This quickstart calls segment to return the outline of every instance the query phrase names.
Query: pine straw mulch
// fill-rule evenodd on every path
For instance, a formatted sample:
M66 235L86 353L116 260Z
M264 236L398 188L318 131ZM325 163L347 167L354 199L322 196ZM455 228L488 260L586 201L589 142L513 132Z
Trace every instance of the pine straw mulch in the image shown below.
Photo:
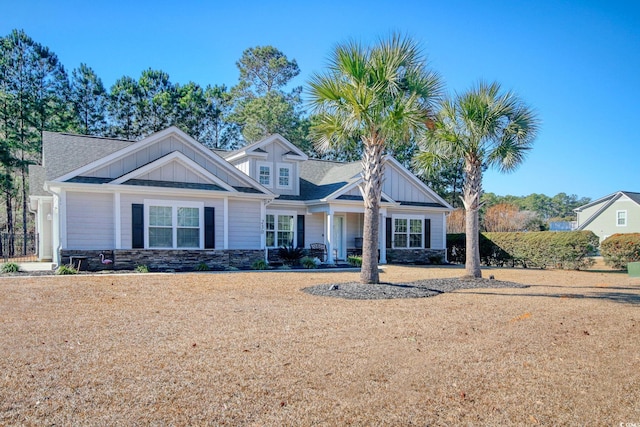
M525 288L476 288L445 292L431 298L352 300L311 295L300 290L322 284L344 284L357 281L358 273L300 272L277 273L92 275L0 278L0 425L487 425L615 425L640 422L640 281L621 273L492 269L497 281L529 285ZM461 276L463 269L387 267L381 277L386 283L401 284Z

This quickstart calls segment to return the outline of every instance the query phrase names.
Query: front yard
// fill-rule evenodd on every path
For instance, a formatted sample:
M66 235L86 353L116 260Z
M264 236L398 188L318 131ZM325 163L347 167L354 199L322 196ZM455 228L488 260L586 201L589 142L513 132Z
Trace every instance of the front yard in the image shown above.
M309 295L299 289L317 284L356 281L359 273L305 272L268 272L57 276L0 278L0 425L159 425L355 425L564 424L615 425L640 422L640 280L617 272L491 269L484 276L531 285L527 288L469 289L421 299L349 300ZM409 267L388 266L380 277L387 283L463 275L462 268Z

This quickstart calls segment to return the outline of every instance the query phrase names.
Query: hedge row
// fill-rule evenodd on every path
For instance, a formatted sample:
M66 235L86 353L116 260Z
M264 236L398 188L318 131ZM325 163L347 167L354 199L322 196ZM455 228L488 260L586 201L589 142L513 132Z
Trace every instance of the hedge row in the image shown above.
M627 270L627 263L640 261L640 233L626 233L624 234L615 234L610 236L601 243L600 250L606 264L614 268Z
M482 264L490 266L514 266L569 269L581 269L593 265L594 261L590 256L594 254L598 244L598 237L590 231L554 232L545 231L543 232L493 232L480 234L480 256ZM465 233L447 235L448 261L459 263L465 263Z

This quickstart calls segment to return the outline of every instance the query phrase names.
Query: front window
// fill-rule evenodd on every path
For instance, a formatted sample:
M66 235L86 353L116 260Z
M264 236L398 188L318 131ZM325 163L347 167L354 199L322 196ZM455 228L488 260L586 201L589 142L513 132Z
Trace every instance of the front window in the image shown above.
M261 185L268 187L272 187L271 174L271 164L266 162L257 162L258 174L258 180Z
M147 201L148 223L147 234L149 248L172 248L176 249L189 248L200 248L201 244L201 237L203 214L203 207L198 204L194 203L195 206L184 206L185 202L167 202Z
M423 248L423 219L415 217L414 218L408 217L396 218L395 217L393 222L393 248Z
M291 165L284 163L277 163L278 176L277 187L282 188L288 189L292 188L291 176L292 174L292 169Z
M617 226L626 226L627 224L627 212L626 210L616 211L617 223L616 221Z
M295 236L294 219L294 215L282 214L267 214L265 222L266 242L266 246L270 247L293 246Z

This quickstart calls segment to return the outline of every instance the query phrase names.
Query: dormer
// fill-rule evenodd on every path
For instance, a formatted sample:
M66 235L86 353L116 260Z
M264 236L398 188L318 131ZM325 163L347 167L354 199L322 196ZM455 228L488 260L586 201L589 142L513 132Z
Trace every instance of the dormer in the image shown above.
M297 147L279 134L274 134L259 141L229 153L225 158L237 168L277 195L300 196L300 164L308 159L307 155Z

